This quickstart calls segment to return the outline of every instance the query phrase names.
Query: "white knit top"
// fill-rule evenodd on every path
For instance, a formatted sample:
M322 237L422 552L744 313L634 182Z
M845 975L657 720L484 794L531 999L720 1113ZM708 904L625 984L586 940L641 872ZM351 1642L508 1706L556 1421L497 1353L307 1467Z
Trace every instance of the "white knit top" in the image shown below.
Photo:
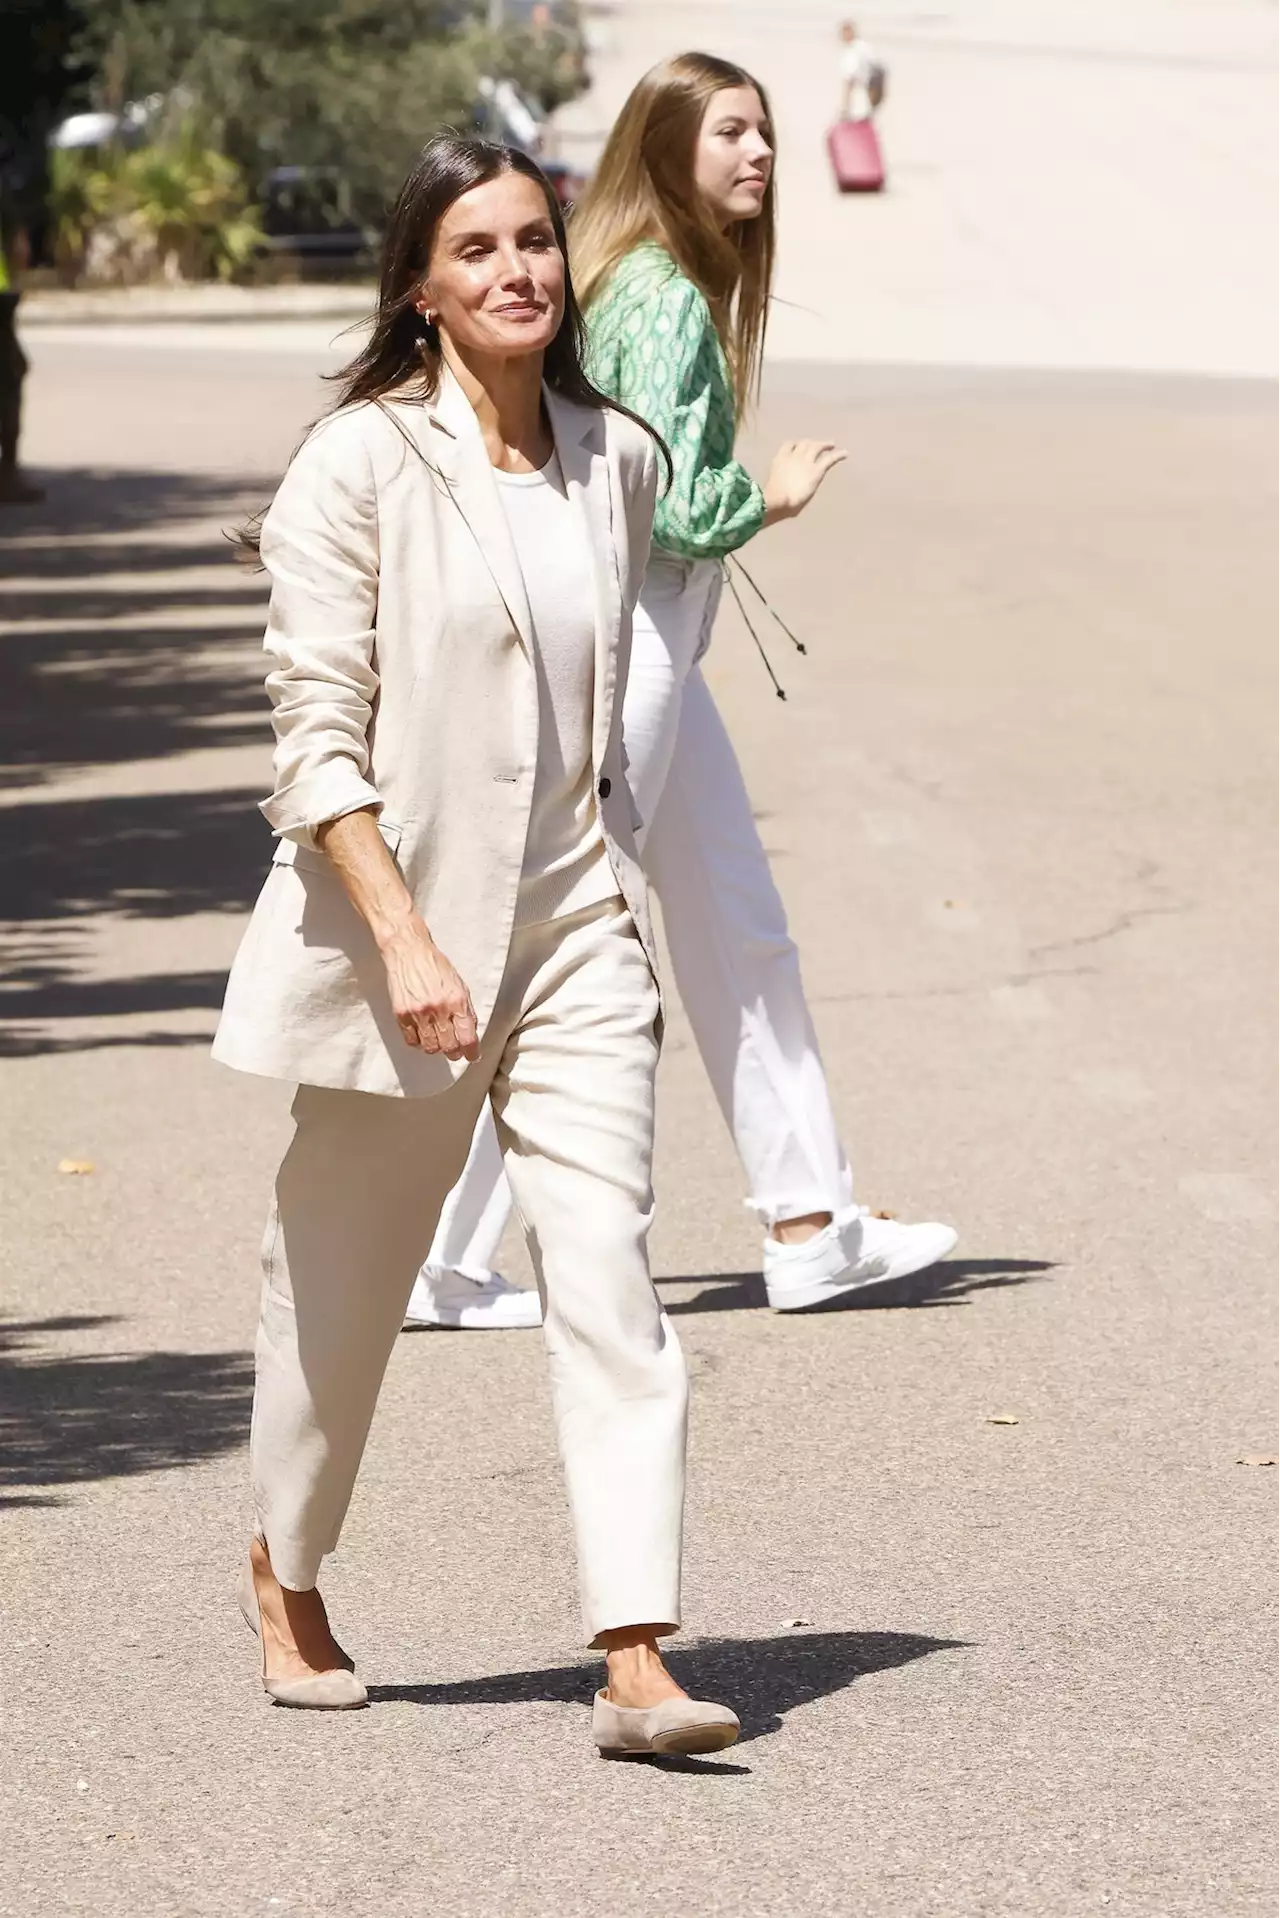
M559 917L613 896L618 889L599 826L592 759L595 634L594 589L589 555L555 453L545 467L529 475L493 470L524 579L531 617L539 708L538 752L532 809L515 923L527 924Z

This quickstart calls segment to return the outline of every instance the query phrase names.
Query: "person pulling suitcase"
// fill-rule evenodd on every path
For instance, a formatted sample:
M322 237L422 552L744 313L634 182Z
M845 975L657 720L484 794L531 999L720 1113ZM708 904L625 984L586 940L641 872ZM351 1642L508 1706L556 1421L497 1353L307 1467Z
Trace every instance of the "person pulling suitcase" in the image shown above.
M845 21L839 30L842 49L840 66L842 87L840 118L828 133L828 151L836 183L841 192L874 192L884 189L885 168L873 117L884 97L887 70L853 21Z

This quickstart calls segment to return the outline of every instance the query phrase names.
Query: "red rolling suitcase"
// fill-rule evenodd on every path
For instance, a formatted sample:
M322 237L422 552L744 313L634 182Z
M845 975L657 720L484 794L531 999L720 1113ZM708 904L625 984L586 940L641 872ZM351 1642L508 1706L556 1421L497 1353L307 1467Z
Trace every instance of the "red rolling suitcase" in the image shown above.
M842 119L830 129L827 141L830 160L837 186L841 192L876 192L883 189L885 182L884 164L873 120Z

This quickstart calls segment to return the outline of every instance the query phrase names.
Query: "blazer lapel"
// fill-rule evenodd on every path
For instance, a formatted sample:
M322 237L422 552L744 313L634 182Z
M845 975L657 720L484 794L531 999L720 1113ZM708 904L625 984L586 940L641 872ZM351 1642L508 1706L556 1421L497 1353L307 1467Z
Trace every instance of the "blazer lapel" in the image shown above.
M591 569L595 607L595 663L593 717L593 761L598 767L604 755L610 733L615 692L621 601L614 550L609 470L604 448L604 414L567 400L545 389L546 404L567 493L576 511Z
M421 404L391 402L427 464L438 472L475 540L525 650L532 656L532 625L525 584L489 457L472 406L446 366L435 399Z
M472 406L447 368L443 368L437 397L425 403L386 401L428 465L439 474L471 532L526 652L533 657L532 624L525 583L489 459ZM614 548L612 505L603 413L567 400L544 388L544 396L566 490L577 517L589 562L594 592L595 652L593 719L593 760L599 765L609 739L615 694L621 599Z

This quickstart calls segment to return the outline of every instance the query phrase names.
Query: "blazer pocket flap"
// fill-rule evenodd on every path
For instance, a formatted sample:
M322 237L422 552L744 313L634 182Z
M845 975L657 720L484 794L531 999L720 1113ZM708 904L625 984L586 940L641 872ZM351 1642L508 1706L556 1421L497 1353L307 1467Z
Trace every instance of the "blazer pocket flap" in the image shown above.
M332 864L320 848L304 845L292 839L279 839L272 857L272 864L278 866L294 866L300 870L332 872ZM379 832L393 857L398 853L402 835L402 827L381 817L377 822Z

